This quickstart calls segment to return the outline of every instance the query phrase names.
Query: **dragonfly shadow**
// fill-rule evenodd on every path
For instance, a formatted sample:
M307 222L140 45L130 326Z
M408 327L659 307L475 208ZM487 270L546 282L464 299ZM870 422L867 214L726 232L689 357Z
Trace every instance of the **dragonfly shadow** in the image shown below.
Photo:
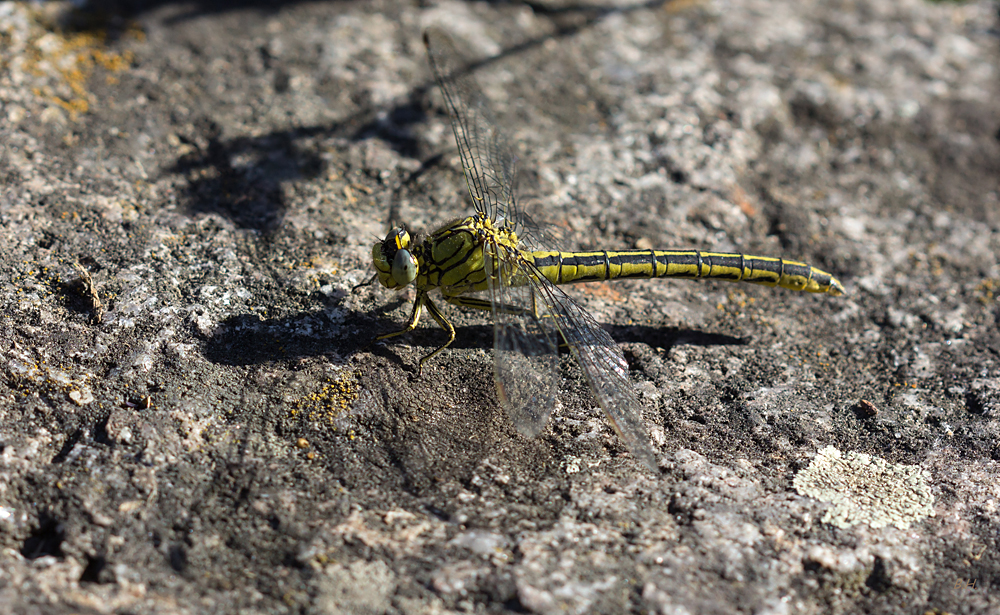
M245 366L269 363L294 361L316 356L327 355L346 359L365 349L372 341L368 327L361 327L354 317L335 308L321 310L276 318L265 318L252 314L240 314L224 319L204 341L203 354L211 362L224 365Z
M676 345L699 346L732 346L745 345L749 342L743 338L674 327L656 327L637 325L613 325L602 325L617 343L635 343L644 344L654 348L668 349ZM448 348L453 349L480 349L493 350L493 326L489 324L456 326L456 339ZM424 356L439 347L448 338L442 330L431 327L421 327L396 339L401 343L420 348L420 356ZM393 357L402 365L406 364L392 348L394 340L390 339L371 347L371 351L382 356ZM569 352L568 346L560 344L559 353Z
M318 175L322 165L317 153L300 149L296 143L297 135L290 133L274 133L264 138L248 138L222 139L220 127L211 119L203 118L195 124L195 134L179 136L182 148L191 151L181 156L165 172L186 175L190 180L184 191L188 214L216 213L229 219L239 227L269 234L281 227L287 207L282 190L283 183Z
M415 86L406 96L388 107L366 106L336 123L325 125L302 125L292 129L275 131L257 136L223 137L220 125L208 115L194 120L188 133L178 134L180 156L164 170L164 174L182 174L188 179L184 192L186 208L190 214L215 213L229 219L239 227L269 234L281 228L288 207L283 186L290 182L320 178L326 173L329 139L339 138L354 142L378 139L403 156L427 159L423 166L431 166L440 159L440 154L421 155L421 147L409 127L425 121L424 102L430 82ZM387 170L379 165L378 156L360 161L364 168L346 171L361 171L368 176L380 176Z
M105 18L109 16L120 19L139 18L146 14L161 11L164 7L173 5L180 9L163 21L169 25L217 14L254 10L266 15L272 15L297 4L315 4L315 0L285 0L281 3L270 0L90 0L85 3L73 3L73 13L83 16L93 15ZM654 8L667 4L669 0L654 0L622 6L610 2L605 5L591 3L567 4L549 8L546 3L527 0L522 3L538 15L561 16L592 19L616 13L626 13L645 8ZM364 5L358 0L336 0L327 3L333 6L353 4ZM495 4L509 4L509 0L489 0Z
M185 175L188 181L184 189L184 204L192 215L215 212L241 227L270 235L282 226L288 207L283 186L294 181L308 180L322 175L329 146L312 140L338 136L354 142L377 138L403 156L427 159L410 127L426 120L427 93L435 84L429 78L387 104L360 102L355 110L333 124L299 124L294 128L273 131L254 136L224 137L221 122L214 120L211 106L178 123L175 163L165 166L162 175ZM163 22L168 26L219 14L251 10L270 16L304 1L295 0L279 3L262 0L195 0L184 2L173 0L96 0L76 4L61 17L60 26L71 32L98 32L114 41L134 31L133 21L172 6L176 8ZM543 45L550 40L572 36L615 14L625 14L666 4L666 0L653 0L621 6L581 3L552 9L543 3L525 2L538 14L548 16L556 26L553 33L530 38L491 57L468 63L461 72L472 72L503 59ZM300 69L286 66L287 60L273 56L264 46L260 50L263 75L271 80L276 101L291 89L291 76ZM319 96L328 98L331 106L341 104L342 89L323 83L323 77L318 77L314 86ZM187 42L195 56L215 53L194 39ZM342 11L348 0L329 3L333 12ZM364 172L377 177L385 168L365 168ZM390 214L388 222L399 218Z
M314 3L313 0L287 0L280 2L269 0L192 0L188 1L168 0L89 0L85 3L74 1L72 9L67 17L75 27L80 28L98 19L118 22L123 20L140 18L149 13L153 13L172 5L178 9L162 21L166 24L172 25L213 15L233 12L256 11L264 15L272 15L297 4ZM342 5L352 0L338 0L328 4L335 5ZM354 0L357 5L362 3Z
M389 359L413 374L417 374L417 364L418 360L434 351L447 341L447 335L442 329L434 327L420 327L400 336L378 341L378 336L399 330L398 325L391 327L379 326L377 333L373 333L369 339L371 343L358 349L358 351L368 351L375 355ZM447 347L451 349L493 349L493 325L468 325L466 326L456 326L456 339ZM404 354L397 347L403 345L414 349L414 358L410 359L404 358Z
M393 345L404 345L417 348L420 356L428 354L447 341L447 335L442 329L432 326L421 326L401 336L380 341L377 336L398 331L404 324L383 317L386 312L394 311L407 302L404 298L398 297L371 310L359 311L341 307L340 301L345 295L329 300L326 306L318 310L271 318L257 314L242 314L231 316L221 321L210 334L204 336L203 355L211 362L224 365L243 366L295 360L324 355L335 356L346 360L361 352L368 352L391 359L401 368L415 372L417 364L409 365L402 353L394 352ZM492 325L456 326L456 338L450 349L493 348Z
M640 343L655 348L663 348L668 349L677 345L700 346L728 346L747 345L748 339L727 335L674 327L659 327L640 325L604 325L604 327L618 343Z

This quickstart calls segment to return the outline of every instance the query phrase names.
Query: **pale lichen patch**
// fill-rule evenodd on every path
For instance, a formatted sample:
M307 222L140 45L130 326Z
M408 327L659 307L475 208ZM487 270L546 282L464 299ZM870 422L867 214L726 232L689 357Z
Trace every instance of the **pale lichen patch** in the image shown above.
M821 520L841 528L864 524L876 529L890 525L903 529L926 517L934 515L933 500L929 484L930 473L914 465L895 465L868 454L849 452L845 454L830 445L820 451L809 466L796 475L792 485L799 494L833 504Z

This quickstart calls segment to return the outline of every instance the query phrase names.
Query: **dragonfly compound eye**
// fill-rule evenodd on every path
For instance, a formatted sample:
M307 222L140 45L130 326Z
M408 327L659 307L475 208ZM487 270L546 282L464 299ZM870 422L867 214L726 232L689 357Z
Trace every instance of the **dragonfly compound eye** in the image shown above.
M407 249L400 249L396 253L393 259L391 273L396 282L401 286L405 286L414 280L417 276L418 266L416 258Z
M387 238L387 243L391 239L395 244L396 249L404 250L409 248L411 238L408 232L404 228L399 228L389 234Z

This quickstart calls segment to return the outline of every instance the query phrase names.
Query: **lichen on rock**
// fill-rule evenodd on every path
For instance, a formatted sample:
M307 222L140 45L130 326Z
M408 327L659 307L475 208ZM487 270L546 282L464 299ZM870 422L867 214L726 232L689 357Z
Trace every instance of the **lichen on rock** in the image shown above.
M829 446L820 450L809 466L797 474L793 481L793 486L799 494L833 504L821 520L841 528L864 524L876 529L890 525L903 529L926 517L934 515L933 499L928 482L930 477L928 472L915 465L891 464L885 460L867 454L850 452L844 454L835 447Z

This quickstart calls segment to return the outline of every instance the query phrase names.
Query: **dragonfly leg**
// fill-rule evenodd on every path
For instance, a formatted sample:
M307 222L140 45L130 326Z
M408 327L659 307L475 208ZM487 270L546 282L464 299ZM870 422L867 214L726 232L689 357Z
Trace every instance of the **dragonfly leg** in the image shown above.
M420 316L422 307L424 303L429 301L425 293L419 293L414 302L413 308L410 319L406 326L401 330L379 336L374 341L380 341L401 335L411 331L417 326Z
M427 355L421 358L419 362L417 376L419 377L424 363L452 344L456 336L456 332L454 327L444 316L430 298L424 295L423 300L429 313L440 326L448 333L449 337L447 341L441 346Z
M445 300L450 303L459 307L476 309L490 311L492 308L490 301L473 297L467 297L459 295L455 295L451 296L447 295L443 295Z
M372 285L378 278L378 273L375 273L372 277L352 287L351 290L352 294L356 290L362 287Z
M488 311L492 309L491 302L479 298L458 296L445 296L446 301L460 307L484 310ZM523 308L504 304L498 306L500 313L515 315L522 315L529 312Z

